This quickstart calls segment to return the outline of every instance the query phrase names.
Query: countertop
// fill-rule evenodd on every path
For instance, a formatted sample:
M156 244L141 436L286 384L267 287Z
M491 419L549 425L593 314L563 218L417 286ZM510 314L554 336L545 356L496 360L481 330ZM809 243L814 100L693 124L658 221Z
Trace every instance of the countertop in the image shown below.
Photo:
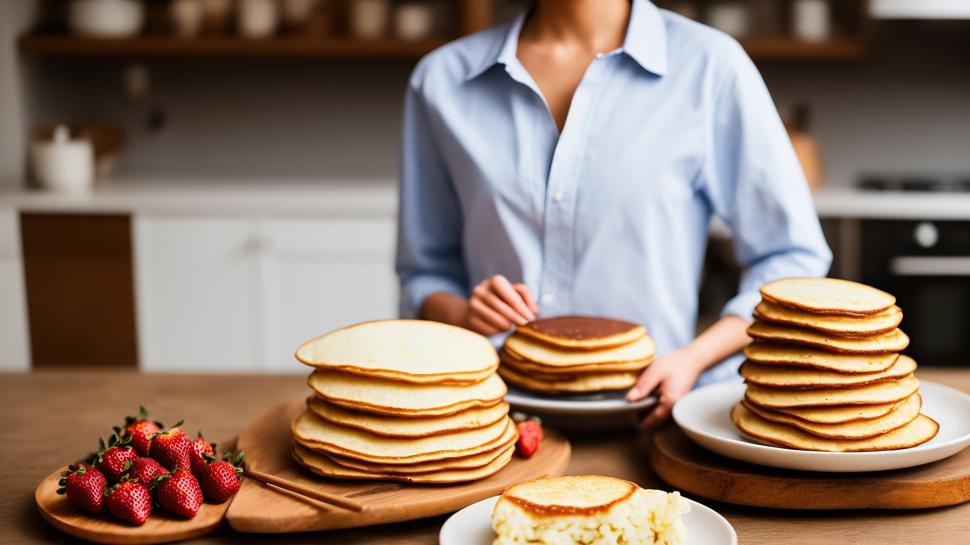
M130 180L120 179L106 183L90 193L64 194L25 189L19 186L0 187L0 207L32 212L194 214L296 215L368 215L393 216L397 206L396 183L392 180L251 180L247 181L203 180ZM868 192L834 186L817 192L814 199L818 214L824 218L871 218L937 220L956 219L970 220L970 193Z
M220 375L147 375L121 371L41 371L30 374L0 374L0 445L0 479L5 491L0 497L0 543L75 543L71 538L46 525L33 504L34 486L49 472L94 448L97 438L142 404L151 408L153 417L169 422L185 417L190 434L201 428L209 438L232 437L251 418L275 404L306 396L304 377ZM842 545L846 544L911 545L915 542L945 545L965 543L970 532L970 505L914 511L789 512L715 504L700 499L726 516L735 527L742 545ZM446 517L368 528L320 533L271 536L238 534L227 528L194 544L251 543L390 545L437 544L437 532ZM573 455L567 474L602 473L633 480L647 487L663 487L651 473L646 462L647 439L631 432L573 437ZM970 391L970 370L922 369L919 376Z

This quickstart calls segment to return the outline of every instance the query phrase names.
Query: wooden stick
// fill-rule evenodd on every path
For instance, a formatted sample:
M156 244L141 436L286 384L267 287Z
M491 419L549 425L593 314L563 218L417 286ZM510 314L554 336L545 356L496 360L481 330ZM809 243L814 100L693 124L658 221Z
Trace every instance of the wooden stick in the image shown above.
M363 505L350 499L340 496L312 489L296 483L277 477L273 475L250 469L245 469L245 475L255 480L266 484L270 484L289 491L298 494L314 499L327 504L336 506L353 511L358 512L363 511Z

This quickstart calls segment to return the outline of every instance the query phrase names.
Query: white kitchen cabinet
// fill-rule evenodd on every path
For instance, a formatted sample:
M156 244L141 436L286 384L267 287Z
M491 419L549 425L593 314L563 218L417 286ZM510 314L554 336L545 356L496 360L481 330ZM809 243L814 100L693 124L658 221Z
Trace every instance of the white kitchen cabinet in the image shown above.
M395 317L397 305L397 285L393 270L394 222L392 217L304 219L136 216L134 223L134 235L140 356L142 369L154 371L263 371L305 373L307 369L294 360L294 351L302 341L341 326L360 321Z
M133 236L140 367L149 371L256 371L259 367L260 332L257 291L256 243L255 222L239 218L205 218L140 215L133 219Z
M12 210L0 210L0 303L0 367L1 371L30 370L30 357L22 254L20 248L20 235L18 215L16 211Z

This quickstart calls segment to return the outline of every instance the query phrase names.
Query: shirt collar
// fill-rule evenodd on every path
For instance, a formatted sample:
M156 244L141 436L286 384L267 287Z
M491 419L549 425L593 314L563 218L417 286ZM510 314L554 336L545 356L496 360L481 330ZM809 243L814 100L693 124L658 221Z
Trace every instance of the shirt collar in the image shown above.
M659 9L648 0L631 0L632 4L630 17L624 41L621 50L640 65L644 69L658 76L664 76L668 72L666 28ZM494 66L500 64L510 67L517 63L517 48L518 38L528 13L523 12L507 25L504 33L496 33L501 37L501 41L496 42L483 57L481 64L468 73L466 81L477 78Z

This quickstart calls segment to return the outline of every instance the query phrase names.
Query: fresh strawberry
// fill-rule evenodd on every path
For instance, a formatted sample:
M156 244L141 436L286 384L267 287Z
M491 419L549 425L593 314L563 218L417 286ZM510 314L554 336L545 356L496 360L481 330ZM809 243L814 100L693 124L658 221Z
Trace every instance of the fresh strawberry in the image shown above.
M178 468L183 468L191 470L191 457L192 447L191 442L186 435L179 422L176 426L168 430L153 434L150 446L149 455L165 467L171 470Z
M129 439L120 439L117 434L112 434L109 439L107 446L104 441L99 439L100 448L96 456L94 465L104 475L108 482L115 483L119 481L125 472L125 468L126 462L130 461L137 457L137 454L129 444Z
M530 419L517 423L519 435L516 445L516 453L525 458L530 458L538 449L542 439L542 429L541 422L536 419Z
M92 466L85 464L70 465L59 482L60 486L57 491L58 494L66 494L68 500L76 508L89 513L96 514L102 510L104 503L104 495L107 484L107 480L99 470Z
M126 463L126 475L128 479L139 482L146 485L150 485L160 475L169 472L165 468L154 459L146 457L138 457Z
M126 416L122 437L126 438L130 438L132 446L140 456L149 456L149 447L152 435L160 431L164 427L160 422L149 420L147 410L142 406L140 406L138 416Z
M208 500L214 503L221 503L229 499L239 490L243 473L242 463L244 458L243 453L239 452L233 460L228 453L220 461L212 461L204 467L200 479L205 496Z
M105 490L105 504L109 513L114 516L129 522L137 526L142 526L152 513L152 494L144 484L123 480Z
M207 458L214 458L216 445L205 440L200 432L195 440L191 441L192 449L190 456L191 472L199 479L203 469L207 463Z
M193 518L203 502L202 490L197 480L187 468L180 468L170 473L160 475L153 484L153 489L156 501L160 507L173 514L185 518Z

